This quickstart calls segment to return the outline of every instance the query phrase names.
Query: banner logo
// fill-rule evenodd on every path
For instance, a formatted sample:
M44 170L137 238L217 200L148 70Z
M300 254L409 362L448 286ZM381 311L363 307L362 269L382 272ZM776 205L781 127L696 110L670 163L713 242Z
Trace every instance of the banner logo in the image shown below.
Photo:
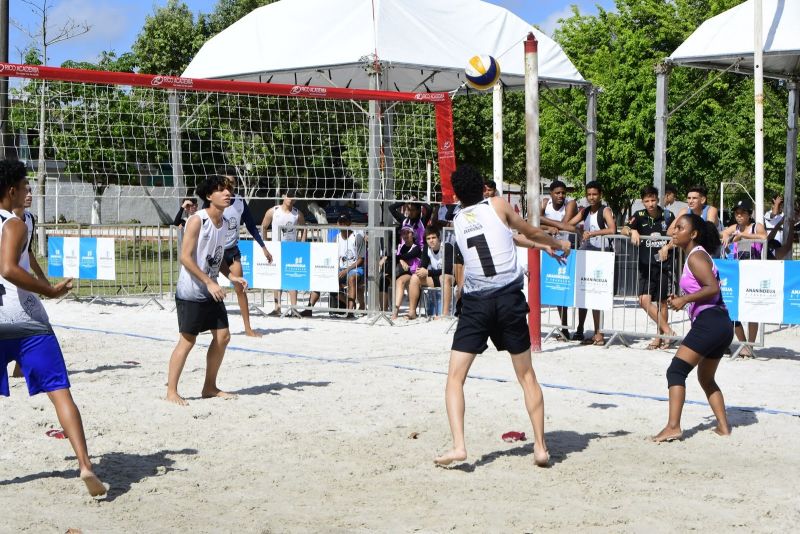
M445 100L445 93L417 93L414 98L419 101L441 102Z
M189 78L176 77L170 76L155 76L151 81L151 86L156 87L164 85L181 88L180 87L190 88L193 87L193 79Z
M36 66L24 65L17 65L4 63L0 63L0 72L9 72L20 75L25 76L33 76L38 77L40 74L39 68Z
M320 87L302 86L293 86L290 91L290 95L300 95L302 94L312 96L327 96L327 88Z

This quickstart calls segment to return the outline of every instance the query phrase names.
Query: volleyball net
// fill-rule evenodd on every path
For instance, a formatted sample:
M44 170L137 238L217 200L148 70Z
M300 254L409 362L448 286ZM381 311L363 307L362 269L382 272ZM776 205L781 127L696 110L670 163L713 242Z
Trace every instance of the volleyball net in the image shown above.
M178 206L175 199L192 194L195 185L211 174L224 172L238 177L238 193L247 198L278 198L288 190L297 190L297 198L313 200L358 199L381 201L415 197L435 202L452 197L449 177L455 166L451 102L449 93L410 93L183 78L0 63L0 76L9 77L9 108L4 153L15 154L29 166L31 176L42 180L47 207L46 223L54 220L66 205L95 203L111 197L134 200L148 197L169 207ZM117 222L112 211L102 222Z

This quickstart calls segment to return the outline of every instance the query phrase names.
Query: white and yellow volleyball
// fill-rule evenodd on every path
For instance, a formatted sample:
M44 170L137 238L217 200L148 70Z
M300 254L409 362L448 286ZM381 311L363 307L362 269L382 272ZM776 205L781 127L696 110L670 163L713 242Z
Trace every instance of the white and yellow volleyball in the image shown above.
M500 78L501 72L499 64L495 58L489 55L478 55L471 57L465 70L466 80L469 86L478 90L486 90L492 88Z

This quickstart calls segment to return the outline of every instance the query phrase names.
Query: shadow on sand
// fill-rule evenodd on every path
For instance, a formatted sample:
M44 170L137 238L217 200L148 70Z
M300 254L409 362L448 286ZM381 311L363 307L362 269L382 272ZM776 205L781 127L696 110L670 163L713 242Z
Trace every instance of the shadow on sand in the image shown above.
M95 473L111 488L104 500L109 502L127 493L133 485L151 477L161 476L177 469L173 467L176 461L169 456L182 455L195 455L198 451L194 449L184 449L175 451L166 450L147 455L116 452L108 453L93 459ZM0 486L22 484L36 480L50 478L77 479L79 472L75 469L61 471L50 471L37 473L15 478L11 480L0 480ZM66 459L75 460L74 456Z
M286 384L277 382L275 383L255 386L231 392L240 395L259 395L263 394L278 395L280 391L284 390L295 391L304 391L304 388L309 387L327 387L332 383L328 381L316 382L311 382L302 381Z

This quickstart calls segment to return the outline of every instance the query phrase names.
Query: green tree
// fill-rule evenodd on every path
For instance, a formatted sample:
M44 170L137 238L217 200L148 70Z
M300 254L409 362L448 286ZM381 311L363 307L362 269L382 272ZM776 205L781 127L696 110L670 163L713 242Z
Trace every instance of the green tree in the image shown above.
M212 13L206 16L208 25L209 37L217 34L257 8L270 4L277 0L218 0Z
M147 16L144 25L132 47L140 73L180 76L208 36L199 31L192 13L184 2L179 0L168 0L167 5L156 9L152 15Z

